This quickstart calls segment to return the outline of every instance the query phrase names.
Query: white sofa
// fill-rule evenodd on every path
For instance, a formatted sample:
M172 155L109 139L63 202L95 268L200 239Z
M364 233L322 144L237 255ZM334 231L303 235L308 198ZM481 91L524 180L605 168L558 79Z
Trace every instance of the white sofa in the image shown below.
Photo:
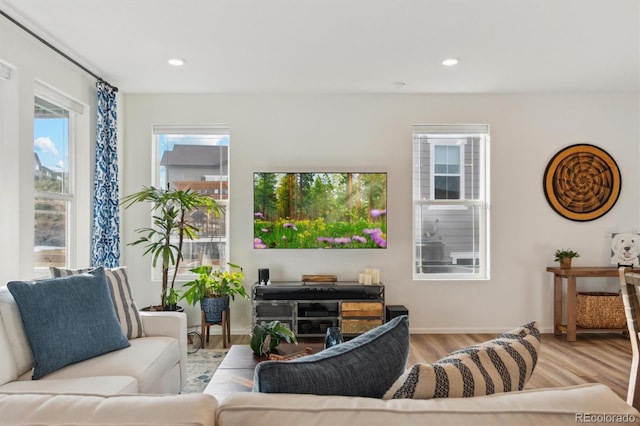
M129 347L101 355L97 357L64 367L51 373L39 380L31 380L33 360L30 348L24 330L18 306L7 288L3 286L0 290L0 393L30 393L34 392L65 393L90 393L108 395L127 393L160 394L179 393L186 382L187 342L186 316L182 313L168 312L140 312L145 336L132 340Z
M552 388L513 392L467 398L447 398L420 400L408 399L383 400L371 398L303 395L244 393L231 394L219 404L216 416L216 425L227 426L238 426L252 424L269 425L344 426L461 425L555 425L560 424L593 423L597 414L606 414L608 420L599 423L617 423L640 424L640 413L627 404L604 384L590 384L563 388Z
M640 424L640 414L603 384L589 384L563 388L549 388L469 398L454 398L423 400L383 400L371 398L281 394L266 394L246 392L232 394L220 401L207 394L161 395L77 395L44 393L34 394L0 394L0 425L24 426L29 425L174 425L244 426L249 425L272 426L327 426L482 425L573 425L581 423L612 424Z
M208 394L168 395L180 391L186 379L186 317L180 313L141 313L146 337L131 340L131 346L62 368L38 380L31 380L32 358L16 303L6 288L0 288L0 425L195 425L244 426L250 424L265 426L301 425L354 426L385 425L499 425L601 423L640 424L640 413L626 403L607 387L599 384L514 392L481 397L420 400L384 400L372 398L283 394L235 393L220 401Z

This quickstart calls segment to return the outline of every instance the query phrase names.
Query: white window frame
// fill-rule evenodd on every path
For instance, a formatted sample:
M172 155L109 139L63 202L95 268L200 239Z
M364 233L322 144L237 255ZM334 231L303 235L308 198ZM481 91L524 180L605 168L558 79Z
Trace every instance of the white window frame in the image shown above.
M165 134L190 135L230 136L229 126L225 124L153 124L152 129L153 142L152 149L152 181L154 186L158 187L160 183L160 166L159 162L160 144L160 135ZM229 263L230 243L230 214L229 210L230 202L230 189L226 200L215 200L225 217L225 244L224 263ZM152 267L152 279L158 282L161 278L161 267L158 265L157 269ZM192 279L193 273L182 274L182 273L177 275L177 281L186 281ZM229 179L230 169L227 174L228 188L231 184ZM229 162L231 148L229 143L228 158Z
M69 114L68 135L68 192L63 194L39 191L33 190L33 200L40 199L45 199L65 201L67 205L66 230L66 251L65 267L74 267L76 256L76 231L73 225L76 221L76 164L75 157L77 141L77 126L78 116L83 114L85 110L84 105L40 81L35 81L33 99L39 98L54 104L67 110ZM41 277L48 276L50 270L46 267L35 267L35 264L33 268L36 277Z
M19 140L19 112L24 109L18 107L18 101L19 83L17 69L5 62L0 61L1 74L0 81L0 150L3 154L3 161L0 170L0 179L6 183L13 183L4 187L2 197L4 205L13 205L17 207L13 209L6 208L0 209L0 223L7 224L14 224L14 226L5 226L3 233L5 241L20 242L19 244L3 244L0 249L0 282L5 283L12 279L21 276L22 259L21 254L22 244L26 244L30 240L23 236L27 232L21 229L29 225L23 224L16 226L16 221L22 210L22 196L26 193L19 185L16 177L21 178L19 161L20 153L25 150L15 142ZM32 273L32 264L28 264L30 276Z
M490 167L489 163L490 155L490 134L488 125L418 125L413 128L413 216L413 260L412 264L414 280L488 280L490 276L490 214ZM416 213L421 209L425 207L430 210L462 210L477 209L479 215L478 220L479 224L478 253L472 253L473 262L478 261L477 271L472 273L430 273L420 272L417 266L422 260L418 255L418 244L417 237L423 234L422 216ZM484 139L480 142L479 165L481 169L478 173L480 181L478 185L479 191L467 199L464 184L465 176L464 145L461 150L460 174L461 178L460 191L460 199L436 200L434 196L434 145L459 144L461 139L471 136L478 136ZM428 199L420 196L420 178L425 174L422 172L423 166L416 158L416 150L420 148L420 143L426 138L429 143L430 154L429 175L430 186Z

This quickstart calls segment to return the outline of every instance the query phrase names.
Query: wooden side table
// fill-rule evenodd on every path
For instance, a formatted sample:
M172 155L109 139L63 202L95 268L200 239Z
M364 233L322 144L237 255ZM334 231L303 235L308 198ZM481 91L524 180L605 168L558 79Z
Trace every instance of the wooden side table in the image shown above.
M576 335L577 331L576 322L576 306L577 296L576 277L619 277L618 267L614 266L608 267L573 267L569 268L551 267L547 267L546 270L554 274L554 335L560 335L565 331L567 335L567 341L571 342L576 341ZM567 323L562 325L562 320L563 306L566 302ZM567 285L567 296L565 301L563 297L563 283L566 278Z
M223 348L227 348L227 344L231 345L230 326L230 308L227 307L222 313L222 318L220 322L207 322L205 312L201 312L201 334L204 341L204 346L209 343L210 335L210 327L213 325L220 325L222 329L222 334Z

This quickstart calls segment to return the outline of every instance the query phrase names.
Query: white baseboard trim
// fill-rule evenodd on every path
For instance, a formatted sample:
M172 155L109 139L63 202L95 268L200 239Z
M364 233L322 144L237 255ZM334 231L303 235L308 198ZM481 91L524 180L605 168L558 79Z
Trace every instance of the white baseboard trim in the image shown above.
M500 334L516 328L517 326L510 325L498 328L493 327L489 328L410 328L410 334ZM545 334L549 333L553 333L553 327L543 327L539 329L541 333Z
M484 328L410 328L410 334L497 334L501 334L518 326L511 326ZM250 328L231 328L231 335L250 335ZM210 335L221 335L221 327L215 326L211 326L210 331ZM553 327L540 327L540 332L544 334L553 333ZM195 331L200 332L200 326L190 326L188 331Z

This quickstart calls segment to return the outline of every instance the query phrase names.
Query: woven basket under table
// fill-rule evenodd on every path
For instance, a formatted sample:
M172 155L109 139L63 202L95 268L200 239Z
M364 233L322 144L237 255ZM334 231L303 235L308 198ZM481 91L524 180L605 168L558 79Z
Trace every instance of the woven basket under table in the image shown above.
M619 293L597 292L579 292L577 296L576 311L576 324L578 327L592 329L613 329L626 328L626 319L622 297Z

